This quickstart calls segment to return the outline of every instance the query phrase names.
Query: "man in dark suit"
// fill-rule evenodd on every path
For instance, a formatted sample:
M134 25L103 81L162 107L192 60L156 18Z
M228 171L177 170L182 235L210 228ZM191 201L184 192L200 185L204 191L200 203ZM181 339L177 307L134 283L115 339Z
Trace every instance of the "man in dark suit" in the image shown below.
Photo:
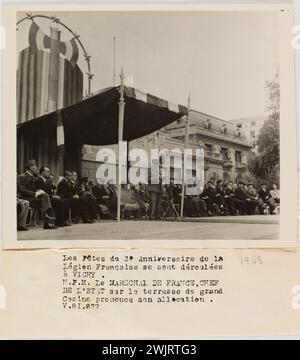
M237 209L236 210L235 196L233 186L233 182L231 181L229 181L226 185L225 189L225 193L224 197L226 205L229 214L230 213L232 215L236 215Z
M261 188L259 191L258 198L259 196L258 203L259 209L261 214L264 214L265 209L268 208L268 210L272 213L274 209L274 204L273 206L271 201L270 203L270 194L268 190L267 192L267 186L264 182L262 185L261 183Z
M79 196L76 192L76 190L71 180L72 178L72 172L68 170L66 170L62 179L58 184L57 187L57 195L61 197L60 198L64 200L64 210L65 214L64 217L65 219L69 219L70 209L73 223L74 222L78 222L78 221L75 217L74 213L71 211L74 209L76 209L76 215L78 214L77 209L79 206Z
M217 215L219 212L219 208L217 202L217 194L214 185L212 181L208 181L205 187L201 196L202 198L205 202L207 207L208 215L211 216Z
M72 204L71 205L71 214L72 222L77 223L80 221L80 200L79 193L78 193L80 185L78 179L78 175L76 171L74 170L72 170L71 180L71 184L73 189L73 195L74 195Z
M219 208L220 212L221 216L222 215L226 214L228 210L227 210L226 206L225 197L225 191L224 189L222 180L218 180L216 184L216 202Z
M37 183L38 175L38 169L35 160L29 160L27 164L25 169L25 173L21 174L17 179L18 183L18 191L21 198L29 201L30 207L42 210L42 218L44 221L43 225L44 229L56 229L57 227L50 222L53 221L53 210L49 196L43 189L41 189Z
M98 204L100 205L104 205L109 210L110 216L114 219L116 218L117 212L117 198L116 191L112 184L100 184L97 182L92 188L92 192L95 197Z
M88 177L82 177L80 180L79 186L77 190L77 192L79 196L79 208L82 219L84 223L90 223L94 222L98 215L98 208L95 196L93 194L88 184Z
M50 177L50 170L47 166L42 166L40 169L40 175L37 180L36 182L38 187L39 188L45 191L49 196L51 203L52 206L54 210L56 219L56 226L62 227L65 226L69 226L71 225L68 218L64 208L65 206L65 202L64 200L60 198L60 196L54 194L53 189L53 184L51 184Z
M237 185L237 189L235 191L235 203L240 215L246 215L247 213L246 199L247 197L244 188L244 183L240 181Z
M252 183L249 183L247 187L246 196L246 197L247 214L250 215L256 214L255 213L255 212L258 202L258 196L256 191L254 188Z

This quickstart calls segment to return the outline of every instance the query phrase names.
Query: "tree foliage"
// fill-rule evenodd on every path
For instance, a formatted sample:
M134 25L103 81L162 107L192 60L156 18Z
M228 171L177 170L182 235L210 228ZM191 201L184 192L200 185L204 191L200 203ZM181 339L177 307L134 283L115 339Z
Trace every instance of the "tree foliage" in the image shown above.
M265 122L260 131L258 138L258 152L257 156L250 159L249 164L250 171L261 181L265 181L270 184L274 182L278 184L279 176L280 150L280 133L279 129L280 103L280 88L277 74L274 80L267 81L266 86L269 92L269 104L267 109L270 113L269 117Z

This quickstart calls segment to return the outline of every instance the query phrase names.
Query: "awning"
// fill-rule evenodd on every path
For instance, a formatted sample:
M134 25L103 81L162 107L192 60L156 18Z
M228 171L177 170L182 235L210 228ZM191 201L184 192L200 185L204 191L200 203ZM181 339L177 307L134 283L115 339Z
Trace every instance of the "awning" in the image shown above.
M17 125L18 133L27 134L38 137L56 137L57 120L59 115L64 128L65 139L69 138L82 144L95 145L109 145L118 143L118 103L120 96L119 87L104 89L104 90L73 105L39 117ZM174 104L150 94L144 93L136 89L125 87L125 105L123 141L130 141L141 137L158 130L187 114L187 107Z

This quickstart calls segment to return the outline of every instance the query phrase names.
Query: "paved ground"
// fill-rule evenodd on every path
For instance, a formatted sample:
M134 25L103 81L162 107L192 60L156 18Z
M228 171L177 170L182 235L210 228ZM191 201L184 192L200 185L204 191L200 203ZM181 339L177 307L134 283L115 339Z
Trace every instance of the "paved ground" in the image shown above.
M104 220L91 224L76 224L69 227L52 230L44 230L41 228L32 228L26 232L18 232L18 240L44 240L48 239L55 240L69 240L73 239L82 240L89 239L93 240L116 239L221 239L277 239L279 235L279 216L275 215L271 216L258 216L251 216L200 218L187 218L182 221L158 221L136 220L125 220L120 222Z

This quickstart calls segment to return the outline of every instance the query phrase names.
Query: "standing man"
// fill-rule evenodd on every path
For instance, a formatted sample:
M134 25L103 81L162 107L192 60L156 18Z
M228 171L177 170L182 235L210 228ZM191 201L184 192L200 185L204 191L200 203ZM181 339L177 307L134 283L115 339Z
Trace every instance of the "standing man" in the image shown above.
M150 176L150 181L148 185L148 189L147 189L150 196L150 220L161 219L162 213L162 196L163 192L162 179L162 169L160 164L153 161L151 170L153 173L151 177ZM152 179L154 180L152 184Z

